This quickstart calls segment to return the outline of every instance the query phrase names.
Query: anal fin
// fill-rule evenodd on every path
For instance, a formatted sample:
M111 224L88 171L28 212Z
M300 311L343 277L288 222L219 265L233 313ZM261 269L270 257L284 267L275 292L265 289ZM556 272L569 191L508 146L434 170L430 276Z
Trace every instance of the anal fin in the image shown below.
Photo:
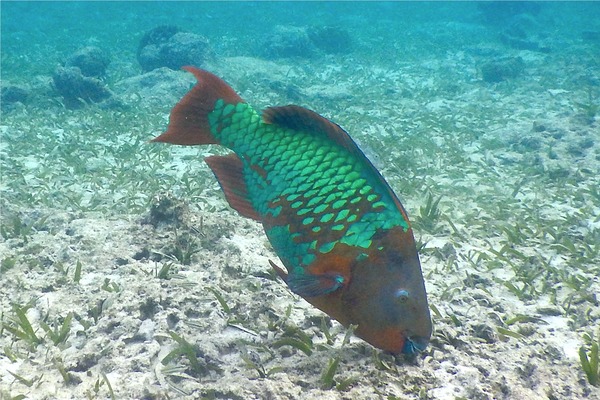
M230 206L243 216L257 221L261 221L260 216L252 205L248 197L248 190L243 175L243 163L235 153L224 156L211 156L204 159L215 175L221 187Z

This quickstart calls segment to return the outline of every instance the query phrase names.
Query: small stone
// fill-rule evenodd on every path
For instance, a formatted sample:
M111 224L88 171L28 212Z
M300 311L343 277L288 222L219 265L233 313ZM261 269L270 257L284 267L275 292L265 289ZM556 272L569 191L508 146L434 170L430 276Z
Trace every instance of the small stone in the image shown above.
M446 260L451 257L456 257L456 250L452 243L448 242L444 244L445 245L441 248L440 252L444 260Z
M525 136L519 140L518 144L523 150L530 151L539 150L541 147L542 143L540 138L539 137L529 136Z
M143 220L143 223L147 223L157 227L163 225L179 225L183 223L184 219L184 215L187 211L187 207L184 202L168 194L160 196L156 196L151 203L149 215Z
M136 339L146 341L150 341L153 339L154 333L156 327L156 323L150 319L146 319L141 323L139 328L134 337Z
M543 306L545 307L540 307L536 310L539 314L549 316L559 316L563 314L562 310L557 307L553 306Z
M534 121L532 130L535 132L542 132L547 130L547 128L545 124L541 121Z
M494 328L485 324L478 324L473 326L474 336L484 340L487 343L494 343L498 341L498 337Z
M523 72L525 65L523 59L519 56L514 58L505 58L487 63L481 66L481 70L482 76L484 81L490 83L496 83L515 78Z
M517 332L522 335L526 337L532 336L534 334L538 331L538 326L534 324L530 323L525 323L527 324L520 324L517 328Z

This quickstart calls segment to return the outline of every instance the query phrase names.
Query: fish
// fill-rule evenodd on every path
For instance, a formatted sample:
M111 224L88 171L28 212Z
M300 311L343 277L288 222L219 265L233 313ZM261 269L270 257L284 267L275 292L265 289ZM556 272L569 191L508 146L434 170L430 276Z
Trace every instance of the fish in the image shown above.
M262 223L265 233L284 268L269 259L270 265L293 292L346 327L353 326L355 335L379 349L396 354L414 355L425 350L431 337L432 327L425 285L411 224L404 208L389 185L351 138L341 127L309 109L296 105L274 106L258 112L246 102L223 80L210 72L186 65L183 69L194 75L197 82L172 109L166 131L154 138L153 142L187 145L219 144L232 150L230 154L210 156L204 159L214 174L229 205L241 215Z

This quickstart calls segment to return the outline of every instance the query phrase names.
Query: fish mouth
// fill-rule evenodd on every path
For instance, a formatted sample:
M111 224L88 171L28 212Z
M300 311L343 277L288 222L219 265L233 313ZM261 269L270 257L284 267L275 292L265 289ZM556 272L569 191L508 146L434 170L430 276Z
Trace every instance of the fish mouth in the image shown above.
M423 351L428 347L429 339L425 337L413 336L407 338L401 351L404 354L409 355L413 355Z

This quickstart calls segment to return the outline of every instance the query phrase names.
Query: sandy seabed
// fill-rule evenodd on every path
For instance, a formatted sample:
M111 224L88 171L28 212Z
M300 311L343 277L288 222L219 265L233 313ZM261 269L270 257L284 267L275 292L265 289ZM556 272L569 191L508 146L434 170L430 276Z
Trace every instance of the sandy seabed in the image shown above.
M511 57L521 57L527 67L520 76L497 83L484 83L478 66L498 50L492 46L482 53L468 50L370 67L350 57L299 66L287 61L270 62L250 57L222 58L204 66L224 78L257 108L296 102L314 109L344 127L367 153L402 199L414 223L435 329L430 347L413 360L384 354L354 336L345 342L346 330L288 290L269 268L268 259L277 260L260 226L230 210L201 156L224 152L219 147L183 148L146 143L165 128L169 109L192 82L185 72L167 71L172 83L145 88L144 97L125 109L66 109L56 106L19 105L2 116L2 219L1 256L0 398L46 399L123 398L150 399L600 399L600 390L587 382L577 352L599 338L600 242L600 131L593 105L598 106L598 87L580 82L599 80L597 63L573 65L567 62L573 54L511 50ZM115 93L127 101L136 86L115 83ZM43 77L37 77L40 98L46 95ZM440 204L427 210L427 196Z

